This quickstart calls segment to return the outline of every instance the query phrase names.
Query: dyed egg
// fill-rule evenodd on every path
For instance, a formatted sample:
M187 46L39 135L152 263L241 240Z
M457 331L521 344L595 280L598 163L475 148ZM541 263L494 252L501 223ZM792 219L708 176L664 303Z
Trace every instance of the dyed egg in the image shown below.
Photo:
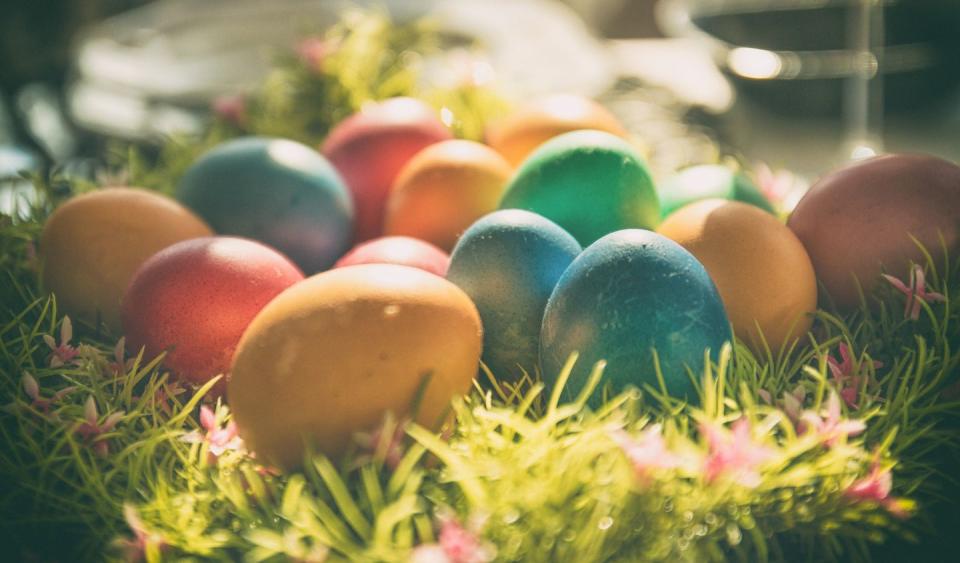
M477 306L484 326L483 359L494 375L501 379L517 381L526 373L534 377L538 364L540 327L547 300L561 275L582 249L572 236L554 223L538 215L523 210L502 210L485 216L467 230L454 249L447 278L466 292Z
M146 357L152 358L166 350L163 363L177 378L199 386L217 375L228 371L233 353L243 332L259 311L284 289L303 279L302 273L285 257L269 247L251 240L229 237L207 237L177 243L159 252L145 262L135 274L123 300L123 325L128 344L134 351L144 347ZM218 390L226 386L221 380Z
M701 200L715 198L739 201L753 205L771 213L775 212L773 207L756 186L746 176L721 165L698 165L680 171L661 185L658 192L662 217L666 217L676 210L690 203Z
M410 415L420 424L436 429L448 418L451 400L468 392L480 360L482 332L479 314L467 295L448 280L411 267L375 264L336 269L312 277L288 289L262 310L244 334L235 356L228 387L231 407L241 436L262 460L288 468L301 465L305 437L310 439L321 452L336 458L347 451L355 433L376 427L390 410L400 419Z
M655 349L667 390L674 396L696 400L687 369L699 380L703 372L706 349L715 360L722 345L731 339L730 326L719 295L706 270L692 255L675 242L648 230L629 229L607 235L583 251L562 275L546 306L541 333L540 352L541 371L547 387L552 387L564 364L573 352L580 352L579 360L563 393L570 398L580 392L594 364L602 359L607 362L603 381L615 394L630 385L642 387L645 383L659 389L653 355ZM601 394L598 390L592 396L593 405L598 403Z
M681 245L703 264L718 289L735 334L740 337L758 354L765 353L764 341L774 353L805 335L812 323L811 314L816 310L817 290L813 267L802 244L788 228L772 215L756 207L740 202L710 199L685 206L668 217L657 231Z
M935 157L920 155L889 155L853 163L820 179L800 201L787 222L807 250L817 276L833 303L841 310L855 309L860 302L859 286L867 295L881 279L882 270L904 280L909 279L909 263L926 264L926 259L911 237L915 239L936 257L942 253L941 236L950 255L956 257L960 247L960 167Z
M509 165L498 153L479 143L463 140L452 140L435 144L418 153L402 170L389 196L384 226L387 235L405 235L425 240L447 251L451 250L464 230L482 216L496 209L512 171Z
M435 246L422 240L401 236L389 236L375 239L359 244L339 260L333 267L337 268L365 264L391 264L408 266L418 268L440 276L445 276L450 260L449 255Z
M212 231L201 219L172 199L142 189L124 188L108 188L74 197L59 207L46 221L40 240L39 255L43 264L43 286L56 296L58 307L61 312L89 322L103 321L113 332L121 329L120 313L121 299L136 269L153 254L170 245L183 240L211 235Z
M358 113L341 122L332 130L321 149L341 174L352 193L356 211L356 241L364 241L381 235L387 197L400 171L413 156L429 145L452 138L451 133L438 118L436 111L422 102L409 98L395 98L366 106Z
M534 102L518 110L492 126L486 134L486 142L509 161L512 166L517 167L538 147L548 140L563 133L584 129L600 130L625 138L627 133L617 119L604 107L590 99L574 95L558 94Z
M241 236L263 242L288 256L305 272L315 272L329 268L349 247L352 237L353 210L348 192L336 171L324 157L309 147L289 140L255 137L247 137L225 142L205 154L190 167L179 184L178 198L202 217L220 234Z
M575 131L554 138L537 149L522 165L509 185L500 205L501 208L519 208L535 212L557 223L575 237L584 247L608 233L628 228L654 228L659 221L659 208L654 185L646 165L627 142L611 134L598 131Z

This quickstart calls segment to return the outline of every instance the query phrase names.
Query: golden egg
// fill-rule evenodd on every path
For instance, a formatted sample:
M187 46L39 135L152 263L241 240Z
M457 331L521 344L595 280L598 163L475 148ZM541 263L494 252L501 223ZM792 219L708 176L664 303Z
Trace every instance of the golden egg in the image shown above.
M227 392L240 434L260 458L288 469L301 464L305 438L325 454L336 457L348 451L355 433L375 428L389 410L398 418L409 416L427 427L438 428L448 416L451 400L468 392L479 365L482 336L480 317L470 298L451 282L419 269L399 265L373 264L336 269L313 276L285 290L258 314L242 337L234 357ZM416 413L410 412L419 397Z
M716 199L708 199L685 206L668 217L658 228L659 232L682 245L704 265L717 287L736 335L742 339L758 354L764 352L764 340L774 353L805 335L812 323L811 313L816 310L817 286L811 261L800 241L785 225L768 213L745 203Z
M41 235L39 252L43 266L43 286L57 297L58 306L62 312L89 322L103 321L113 331L120 331L120 307L121 299L134 273L143 262L157 252L179 241L212 235L210 228L199 218L175 200L147 190L132 188L108 188L74 197L59 207L48 219Z
M565 94L557 94L534 102L507 116L489 128L486 135L486 142L509 161L512 166L517 167L534 150L546 141L563 133L583 129L601 130L625 138L627 133L615 116L604 107L590 99L580 96Z
M414 237L431 243L448 252L452 250L461 234L480 217L496 210L512 171L511 166L496 152L483 144L462 140L451 140L434 144L422 150L403 168L389 196L384 228L385 234Z

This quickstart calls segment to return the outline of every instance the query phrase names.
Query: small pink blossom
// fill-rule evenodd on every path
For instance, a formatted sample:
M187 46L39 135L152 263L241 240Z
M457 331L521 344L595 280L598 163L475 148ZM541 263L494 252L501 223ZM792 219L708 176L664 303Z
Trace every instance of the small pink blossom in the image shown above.
M858 397L864 377L869 376L859 374L863 364L855 361L846 343L840 343L839 350L842 362L838 362L831 356L827 355L827 363L841 397L849 408L854 409L858 408ZM882 363L878 361L873 361L871 366L875 369L882 367ZM868 378L867 383L871 383Z
M100 418L94 398L91 394L87 400L84 407L84 421L76 427L75 432L92 444L95 452L101 456L106 456L109 452L109 447L108 440L103 437L103 435L111 432L125 414L123 410L108 415L102 423L99 422Z
M901 518L908 516L909 512L902 500L890 496L892 489L892 475L889 469L881 469L878 461L874 460L870 473L865 477L854 482L844 490L844 496L855 502L873 502L878 503L896 517Z
M118 377L125 375L133 367L134 361L133 359L126 359L125 354L125 337L121 337L117 342L113 351L113 358L108 365L108 369L111 375Z
M77 348L69 344L73 336L72 323L69 317L64 317L60 330L60 340L59 345L51 335L43 335L43 339L52 352L49 358L49 366L54 368L63 366L75 360L79 353Z
M133 533L133 538L120 539L115 543L123 551L124 559L129 562L138 562L146 559L148 550L152 547L158 551L163 551L166 547L166 543L160 534L149 531L142 521L135 507L125 503L123 507L123 513L127 524Z
M758 187L763 195L770 201L781 206L795 186L795 177L791 172L782 169L774 171L765 163L761 162L755 166L755 176Z
M221 120L239 127L244 125L246 121L246 101L244 97L240 95L221 95L214 99L211 106L214 113Z
M330 41L322 38L312 37L304 40L299 43L296 48L296 52L301 61L311 70L317 72L322 70L325 61L329 55L335 51L335 45Z
M784 391L781 401L775 404L769 391L762 389L757 391L759 397L767 404L781 408L792 423L800 430L799 425L802 424L800 420L804 403L806 396L806 390L802 385L798 385L792 392Z
M494 555L492 548L481 540L477 535L464 527L455 519L449 518L444 520L441 524L437 542L432 544L422 544L413 551L410 561L414 563L485 563L492 560Z
M866 429L864 421L842 418L840 400L836 392L831 392L827 402L827 407L822 417L813 411L805 411L802 416L802 420L807 431L815 433L823 443L829 447L834 446L839 440L858 435Z
M39 385L34 377L30 374L25 372L21 379L22 386L25 393L31 400L30 406L42 415L49 415L54 404L70 393L76 390L76 386L69 386L58 391L48 398L42 396L40 390Z
M680 466L680 459L667 449L662 433L662 426L658 424L645 429L636 440L622 429L617 429L610 432L610 437L622 450L633 466L637 476L643 480L648 479L654 471L674 468Z
M370 432L355 434L355 440L358 445L358 455L354 461L358 465L374 460L384 463L389 469L396 470L406 452L405 444L406 438L406 421L397 422L388 414L380 424Z
M238 451L243 449L243 441L237 434L236 424L232 420L222 429L217 422L214 412L207 406L203 404L200 411L200 423L205 432L193 431L181 437L182 441L189 443L202 443L207 445L207 463L215 466L220 456L230 450Z
M703 471L705 480L709 483L725 476L742 485L755 488L760 482L759 467L773 457L774 452L771 448L754 442L751 436L750 422L745 418L741 418L732 424L730 432L722 426L712 423L701 423L700 430L707 440L709 451L704 461Z
M895 288L906 296L904 315L915 321L919 319L921 308L921 302L929 303L934 301L941 302L945 302L945 296L939 293L927 291L924 270L920 265L915 265L910 274L909 286L905 284L900 280L890 275L883 274L883 277Z

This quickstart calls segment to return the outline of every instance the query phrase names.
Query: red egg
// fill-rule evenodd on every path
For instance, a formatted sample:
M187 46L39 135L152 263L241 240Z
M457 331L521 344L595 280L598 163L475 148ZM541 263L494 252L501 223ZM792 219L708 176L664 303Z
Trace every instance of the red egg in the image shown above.
M201 385L216 375L227 372L240 337L258 312L281 291L303 279L303 274L290 260L272 248L251 240L229 237L205 237L177 243L153 255L134 274L122 302L122 318L124 333L133 350L145 349L145 357L152 358L165 351L164 365L181 381ZM213 392L219 393L226 387L222 379Z
M321 150L343 177L353 195L356 213L356 241L363 241L382 235L384 209L388 193L401 168L420 150L433 143L452 138L451 133L438 118L434 110L422 102L411 98L394 98L369 106L338 124L330 133Z
M410 237L402 236L388 236L379 238L357 245L335 264L334 268L364 264L394 264L415 267L440 276L445 276L449 263L449 255L438 247L425 241Z

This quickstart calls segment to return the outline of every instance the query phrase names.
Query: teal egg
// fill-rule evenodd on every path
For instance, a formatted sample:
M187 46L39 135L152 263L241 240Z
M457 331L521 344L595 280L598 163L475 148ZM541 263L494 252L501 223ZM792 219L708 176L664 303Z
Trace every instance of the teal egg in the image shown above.
M612 134L591 130L580 130L557 136L540 146L522 163L500 202L500 209L517 208L532 211L552 220L572 234L584 247L608 233L627 228L654 228L659 221L659 206L654 185L647 166L629 143Z
M521 210L502 210L484 216L465 231L453 250L447 277L472 298L479 311L484 329L483 360L497 378L510 381L520 380L524 372L533 376L538 364L540 327L547 301L559 278L582 249L572 236L556 224L536 214Z
M655 348L668 393L696 401L688 369L698 378L702 375L706 349L714 360L723 344L732 339L729 321L715 286L705 269L688 251L665 237L647 230L631 229L608 234L584 250L563 274L548 301L543 318L540 346L541 369L546 385L552 388L564 364L573 352L580 352L580 357L564 391L568 398L580 393L596 361L607 360L604 382L615 394L629 386L658 385L653 354ZM601 395L598 390L591 398L596 405Z
M305 145L289 140L259 137L245 137L222 143L205 154L189 168L179 183L177 198L203 218L219 234L240 236L260 241L282 252L308 274L328 269L349 247L352 239L354 210L349 192L334 168L319 152Z
M659 186L659 195L661 215L665 217L687 204L702 200L715 198L740 201L772 213L776 212L772 205L748 177L722 165L697 165L682 170L671 177Z

